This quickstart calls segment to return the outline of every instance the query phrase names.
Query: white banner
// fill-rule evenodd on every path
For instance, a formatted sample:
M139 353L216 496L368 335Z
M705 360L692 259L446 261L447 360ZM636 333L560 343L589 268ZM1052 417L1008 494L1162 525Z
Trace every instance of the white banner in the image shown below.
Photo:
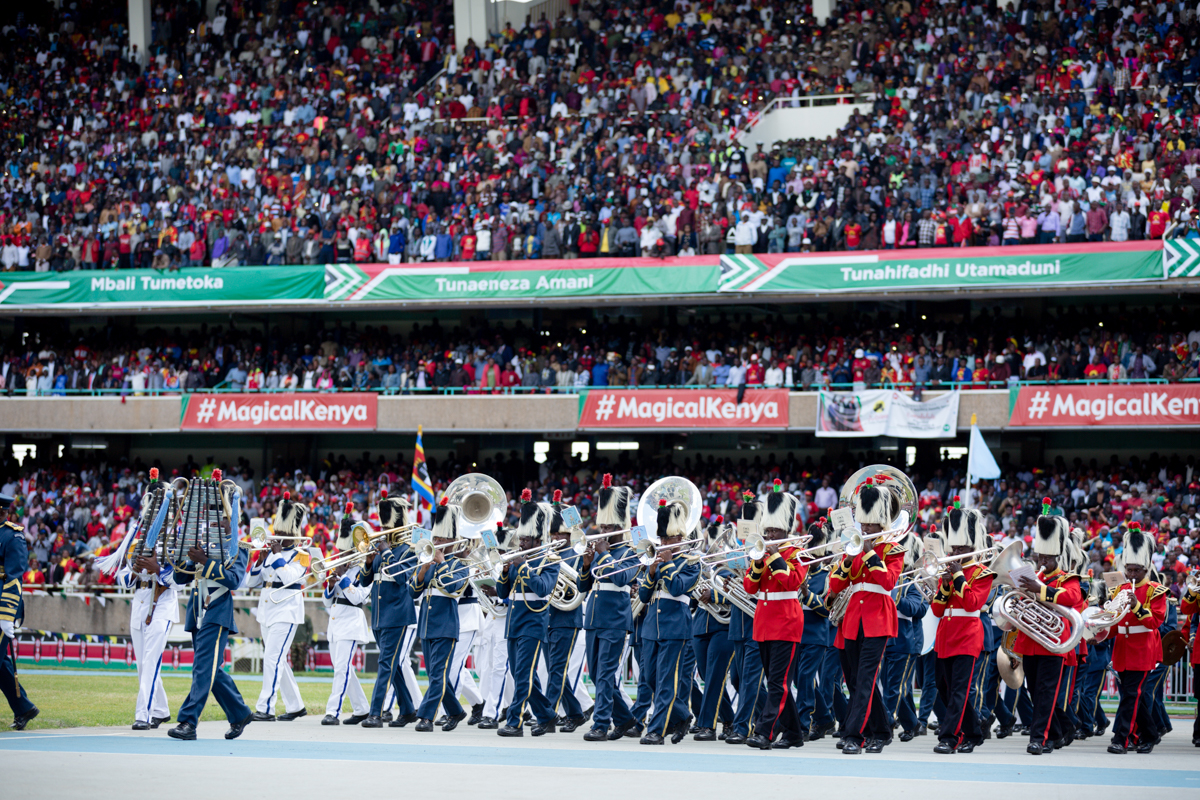
M855 393L819 393L815 435L819 437L866 437L885 436L920 439L951 438L956 436L958 411L960 395L958 391L952 391L925 402L918 402L896 390L871 390Z

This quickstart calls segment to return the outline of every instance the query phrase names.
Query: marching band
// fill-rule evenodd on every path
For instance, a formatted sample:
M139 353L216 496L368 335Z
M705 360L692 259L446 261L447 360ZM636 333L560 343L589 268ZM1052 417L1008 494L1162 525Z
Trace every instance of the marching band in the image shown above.
M192 686L168 735L191 740L210 692L230 720L226 739L238 738L248 723L293 720L307 713L287 657L304 614L305 589L321 587L334 678L322 723L451 731L464 721L507 738L582 730L588 743L637 737L643 745L719 741L764 750L796 748L834 733L842 754L879 753L897 739L936 734L935 754L969 753L1020 728L1028 734L1027 753L1040 755L1101 734L1109 725L1099 702L1106 668L1112 666L1120 696L1107 751L1151 753L1167 724L1161 700L1166 666L1163 634L1180 618L1182 634L1166 637L1176 660L1188 651L1188 636L1200 612L1200 575L1190 575L1178 610L1152 568L1153 538L1133 523L1126 532L1117 570L1101 582L1087 575L1082 533L1054 514L1047 499L1033 532L1033 562L1022 559L1021 541L1000 549L979 512L959 507L957 498L936 529L915 530L915 491L910 479L886 465L859 469L842 488L837 506L802 530L799 500L777 482L763 499L747 493L736 517L702 519L700 492L686 478L664 477L641 493L634 525L634 492L604 476L589 532L559 491L550 502L536 501L527 488L520 497L519 524L505 529L506 503L499 485L487 476L465 475L448 488L427 531L410 522L411 508L404 496L381 497L377 530L345 508L334 554L314 558L303 535L308 509L285 494L271 526L257 519L244 539L239 534L239 490L216 471L211 479L166 483L153 470L139 519L102 567L133 593L131 628L140 682L134 708L135 731L155 728L172 717L159 672L169 627L177 620L180 594L186 594L186 630L193 635ZM0 683L20 729L38 714L16 677L13 631L21 622L20 572L26 557L19 529L2 519L10 499L0 496ZM263 685L252 711L223 667L229 636L235 633L233 589L260 589L256 616L263 635ZM354 664L363 644L378 643L379 669L370 697L363 691ZM428 685L422 697L410 653L419 637ZM1200 686L1200 652L1190 647L1190 663ZM636 697L624 693L626 668L635 675ZM1192 742L1200 747L1200 718Z

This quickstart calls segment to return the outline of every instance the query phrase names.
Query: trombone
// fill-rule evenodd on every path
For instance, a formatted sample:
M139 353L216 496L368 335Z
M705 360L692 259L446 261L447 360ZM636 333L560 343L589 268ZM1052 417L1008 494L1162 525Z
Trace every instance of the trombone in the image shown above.
M749 534L744 543L737 547L722 552L692 557L691 554L685 557L708 566L713 566L737 560L747 556L751 561L761 560L765 555L768 547L774 545L782 546L789 543L804 544L811 540L811 535L803 534L776 540L767 540L760 534ZM709 560L714 556L716 560Z
M614 536L623 535L630 532L628 529L604 533L585 535L582 530L576 529L571 532L570 539L570 546L577 555L583 555L588 549L588 543L597 540Z
M683 547L697 547L700 543L699 539L684 540L673 544L659 545L648 539L642 539L635 547L635 554L618 560L608 567L615 568L626 562L637 560L643 566L649 567L655 562L659 553Z
M997 547L993 546L963 554L938 557L930 553L925 555L918 566L899 575L900 580L894 588L898 589L914 584L927 585L927 582L937 580L944 570L944 566L950 563L976 557L989 559L994 559L1000 551Z

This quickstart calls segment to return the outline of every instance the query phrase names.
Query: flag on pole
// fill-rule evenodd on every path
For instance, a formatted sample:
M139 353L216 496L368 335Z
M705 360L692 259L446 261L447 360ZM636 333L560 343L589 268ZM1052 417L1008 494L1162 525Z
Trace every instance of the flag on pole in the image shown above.
M1000 478L1001 470L985 442L977 426L972 425L970 435L970 443L968 459L968 472L973 479L980 480L990 480Z
M419 508L428 511L432 510L434 502L434 496L425 459L422 440L422 426L419 426L415 449L414 462L411 481L416 497L415 505Z

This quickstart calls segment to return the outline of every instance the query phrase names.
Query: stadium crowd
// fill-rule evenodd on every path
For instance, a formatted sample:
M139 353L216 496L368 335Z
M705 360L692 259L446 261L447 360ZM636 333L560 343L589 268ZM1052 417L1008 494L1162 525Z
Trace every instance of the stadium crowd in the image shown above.
M56 323L16 333L0 344L0 388L7 394L124 393L202 391L216 387L237 391L400 391L455 390L476 392L571 391L588 386L842 387L1002 387L1017 381L1177 381L1197 379L1200 362L1200 329L1183 307L1130 308L1122 305L1052 307L1037 323L982 306L966 316L925 319L884 310L838 314L759 317L703 308L674 313L659 325L596 313L561 324L545 322L532 329L521 321L449 327L434 321L406 328L321 322L299 334L284 335L278 327L212 327L138 330L117 320L100 329Z
M1001 478L971 487L971 503L986 510L989 528L1003 544L1017 536L1029 543L1044 496L1050 496L1072 522L1097 540L1089 549L1094 566L1107 569L1119 551L1125 526L1136 521L1155 533L1160 546L1155 565L1167 575L1176 594L1189 565L1200 565L1200 480L1194 456L1134 458L1122 464L1113 456L1109 463L1056 460L1037 469L1011 463L1003 453ZM541 463L512 451L474 465L430 458L428 465L436 492L461 473L480 471L499 479L513 499L527 486L538 499L549 499L555 488L564 491L564 502L578 506L585 523L592 518L594 495L606 470L639 493L660 476L680 474L695 482L704 494L704 517L735 518L744 492L765 495L777 477L802 500L802 516L811 520L837 504L838 490L854 468L878 461L865 452L841 461L770 457L738 460L699 456L649 467L624 452L617 462L548 459ZM92 568L93 557L109 552L138 512L150 465L138 459L126 464L63 463L53 468L20 467L14 462L5 463L2 492L16 497L14 521L24 526L30 553L30 583L78 590L108 590L112 583ZM260 477L243 458L224 470L244 490L246 516L271 517L284 490L310 505L309 534L323 551L331 548L345 504L352 500L357 518L371 518L381 491L406 492L413 467L400 456L393 461L366 453L357 459L329 454L312 470L279 466ZM924 472L909 470L919 491L918 516L921 530L938 523L942 514L962 494L962 462L947 460ZM201 463L189 456L183 465L162 465L164 476L208 476L220 465L211 457ZM509 524L516 524L519 504L512 502Z
M924 0L848 1L822 26L793 0L758 0L737 5L706 0L572 0L569 13L511 28L456 51L450 6L424 0L390 3L265 0L220 4L210 20L197 4L155 5L149 53L127 45L126 4L117 0L73 0L42 24L32 14L0 29L0 232L3 269L65 269L615 256L986 245L1196 236L1199 149L1195 130L1200 21L1193 4L1105 0L947 5ZM836 139L795 139L747 149L739 137L770 102L833 94L867 99Z

